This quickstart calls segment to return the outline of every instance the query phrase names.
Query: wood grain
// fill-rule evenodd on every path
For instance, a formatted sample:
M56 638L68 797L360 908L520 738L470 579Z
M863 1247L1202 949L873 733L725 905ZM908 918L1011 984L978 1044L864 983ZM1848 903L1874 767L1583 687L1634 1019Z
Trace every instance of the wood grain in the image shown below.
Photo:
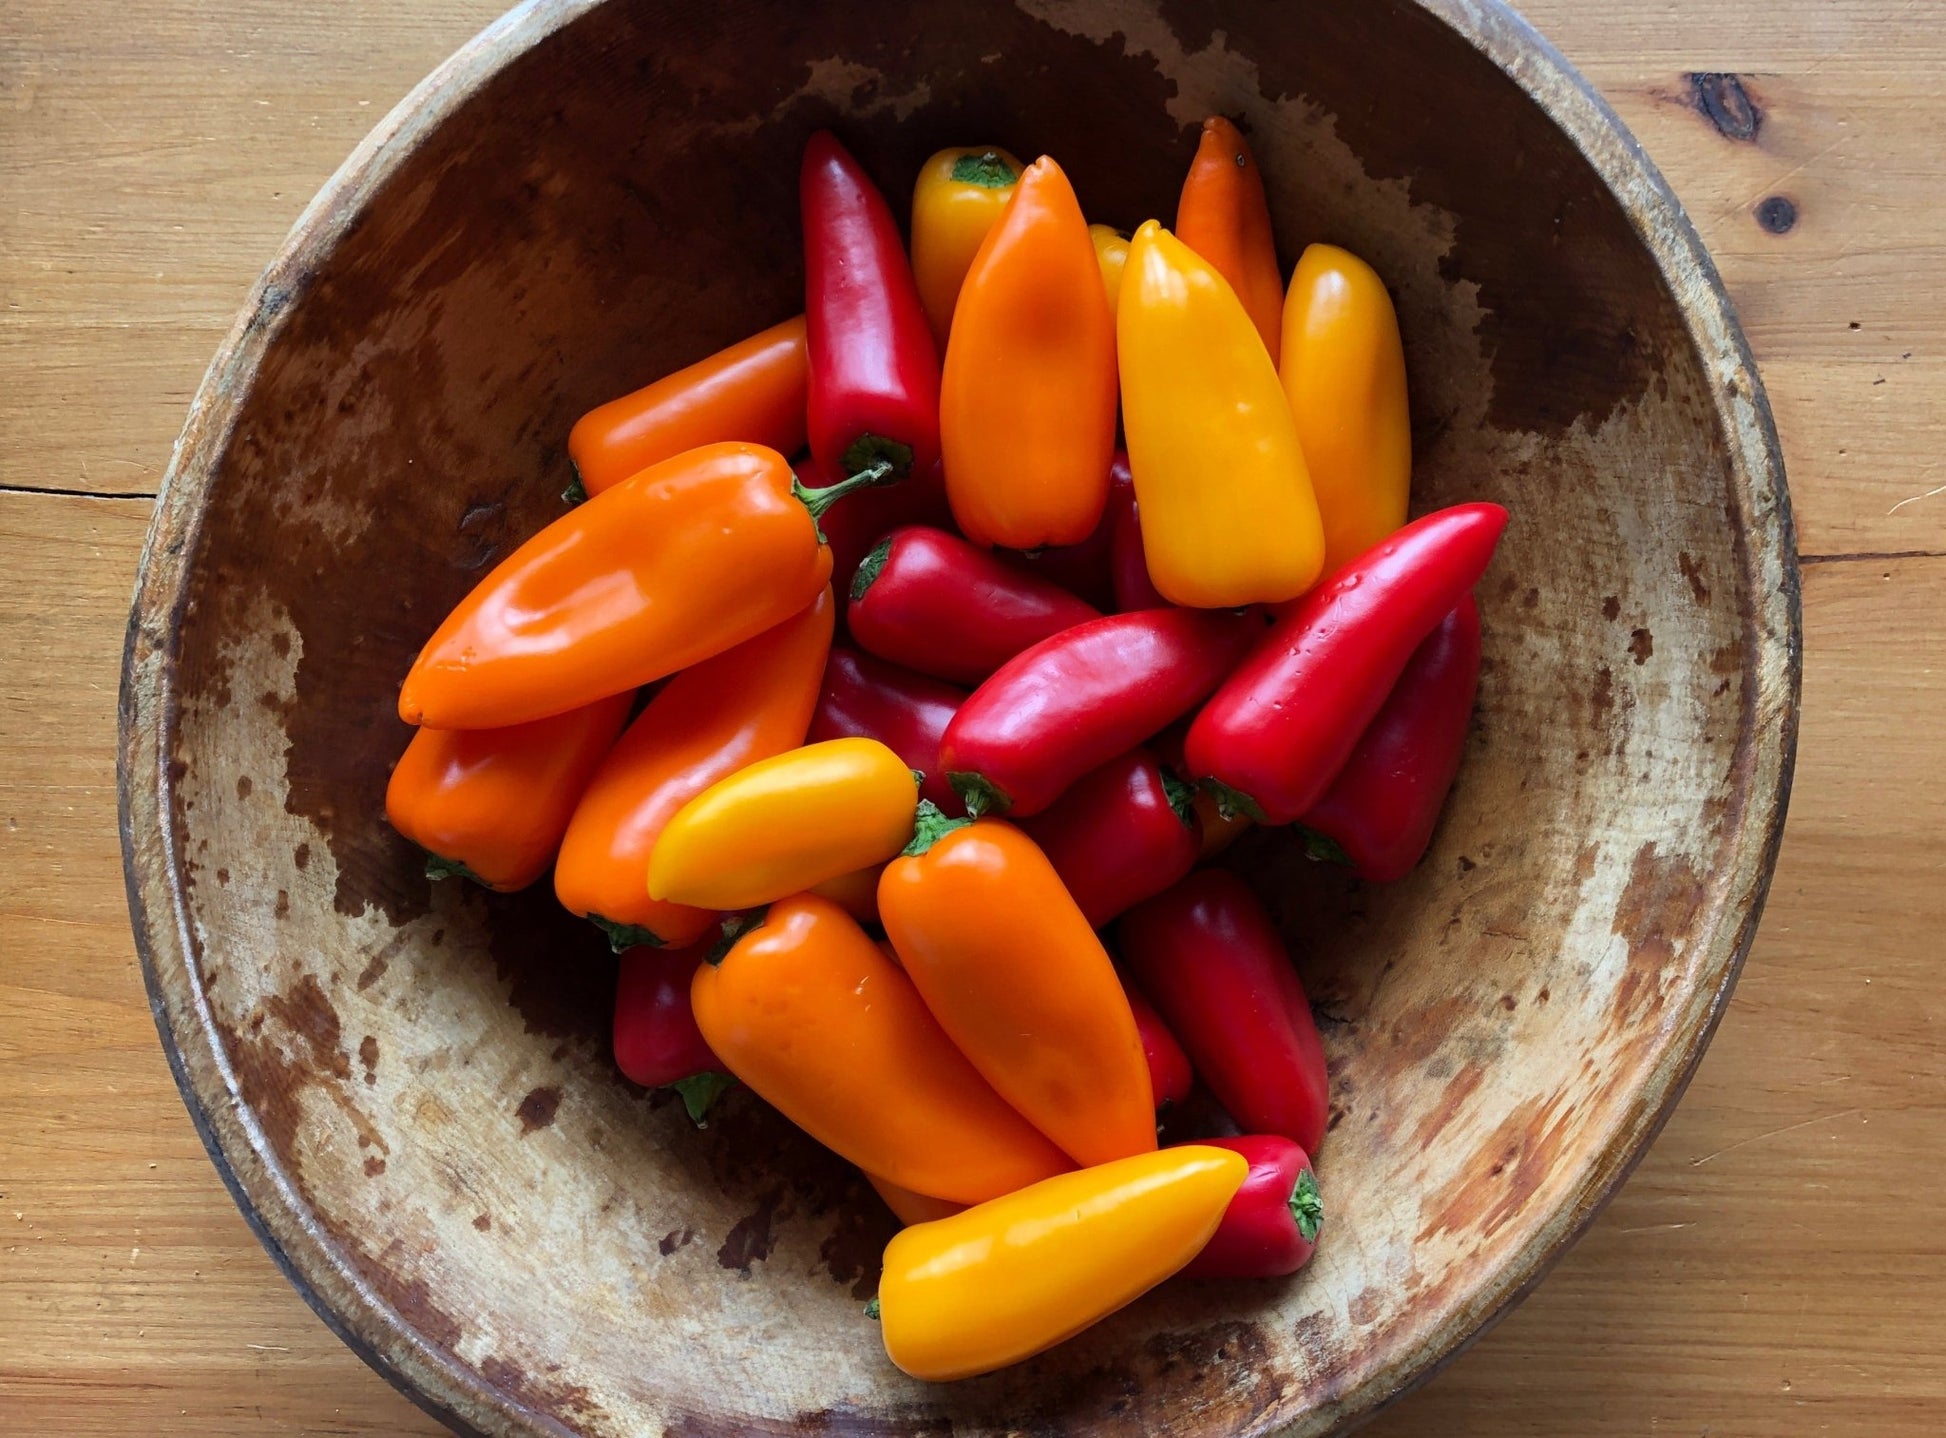
M1449 1371L1373 1425L1388 1438L1437 1433L1933 1434L1946 1399L1946 1202L1932 1176L1946 1131L1946 1009L1933 960L1946 911L1945 559L1946 247L1938 238L1946 4L1545 2L1527 12L1603 89L1684 198L1731 285L1776 404L1805 553L1806 704L1793 814L1766 921L1727 1019L1686 1101L1622 1196L1528 1302ZM112 769L115 686L126 602L154 485L201 370L253 276L301 206L377 115L495 12L482 3L282 7L255 0L107 7L98 0L16 0L0 67L0 691L0 1431L46 1433L438 1433L342 1347L284 1283L231 1204L182 1110L155 1039L123 912ZM1689 73L1737 72L1763 118L1753 139L1727 138L1694 104ZM1781 193L1797 210L1785 234L1763 228L1757 206Z

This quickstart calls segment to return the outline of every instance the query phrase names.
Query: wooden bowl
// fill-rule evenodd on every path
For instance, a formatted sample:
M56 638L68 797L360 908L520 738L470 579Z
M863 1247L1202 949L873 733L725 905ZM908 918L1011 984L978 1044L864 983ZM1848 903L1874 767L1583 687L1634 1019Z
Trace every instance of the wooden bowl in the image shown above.
M1486 0L1073 0L652 4L569 0L520 7L446 64L379 127L304 215L211 366L163 488L131 617L121 702L121 800L131 911L165 1048L214 1159L271 1253L328 1323L382 1372L454 1427L494 1434L1321 1434L1357 1420L1432 1371L1539 1278L1620 1182L1676 1101L1721 1011L1756 922L1782 825L1795 732L1799 638L1793 528L1760 383L1711 266L1673 197L1608 109L1513 12ZM1247 124L1267 176L1287 265L1309 240L1338 240L1372 259L1397 292L1414 384L1418 509L1487 496L1515 517L1482 593L1487 659L1468 759L1432 854L1410 879L1381 890L1342 880L1262 833L1237 858L1278 906L1325 1026L1336 1107L1321 1166L1330 1216L1319 1258L1295 1282L1169 1285L1052 1355L989 1379L929 1388L895 1372L862 1312L891 1223L854 1175L744 1093L697 1133L674 1104L622 1082L606 1052L612 960L543 886L511 899L428 881L381 815L387 770L406 742L394 696L416 646L494 559L560 511L566 431L582 410L799 309L796 162L809 131L834 126L902 208L919 161L939 145L988 141L1061 158L1091 215L1124 226L1171 214L1200 120L1219 111Z

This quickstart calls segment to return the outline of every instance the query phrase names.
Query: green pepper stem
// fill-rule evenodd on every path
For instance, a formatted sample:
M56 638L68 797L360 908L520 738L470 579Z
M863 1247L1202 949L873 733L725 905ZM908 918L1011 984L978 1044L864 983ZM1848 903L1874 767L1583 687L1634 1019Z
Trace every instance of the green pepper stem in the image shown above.
M1314 1243L1320 1233L1324 1216L1324 1210L1320 1191L1313 1171L1307 1166L1299 1175L1288 1203L1289 1209L1301 1235L1307 1243Z
M728 915L720 923L720 936L705 956L705 962L714 967L719 967L739 939L746 933L762 924L767 914L767 906Z
M586 916L589 921L604 932L608 938L613 952L619 954L631 948L644 946L659 948L664 946L665 941L650 929L637 925L625 924L595 913L591 913Z
M997 151L988 150L961 156L954 162L950 177L954 182L971 184L986 188L1002 188L1017 183L1018 173Z
M447 858L427 851L424 869L427 878L436 881L452 878L463 878L490 889L491 885L462 861Z
M861 562L854 575L850 590L850 599L854 602L861 600L878 577L888 559L892 539L889 534L877 544Z
M935 843L948 834L973 822L971 818L951 818L929 800L923 800L916 806L913 838L902 851L904 857L916 857L926 854Z
M699 1129L707 1127L707 1116L718 1099L739 1081L733 1076L715 1071L707 1071L672 1083L667 1086L678 1094L693 1125Z
M571 506L578 505L588 500L590 496L578 468L570 464L574 476L560 494L562 501Z
M1179 778L1167 768L1160 768L1161 780L1167 801L1179 820L1187 827L1193 822L1196 786Z
M1242 791L1214 779L1206 779L1202 782L1215 801L1219 813L1225 820L1233 820L1240 814L1259 824L1266 822L1265 813L1256 800Z
M1013 800L1004 792L978 772L949 772L947 776L949 784L962 800L969 816L976 819L988 814L1003 815L1011 809Z
M1347 867L1353 867L1351 858L1340 842L1321 831L1301 825L1292 825L1307 858L1312 860Z

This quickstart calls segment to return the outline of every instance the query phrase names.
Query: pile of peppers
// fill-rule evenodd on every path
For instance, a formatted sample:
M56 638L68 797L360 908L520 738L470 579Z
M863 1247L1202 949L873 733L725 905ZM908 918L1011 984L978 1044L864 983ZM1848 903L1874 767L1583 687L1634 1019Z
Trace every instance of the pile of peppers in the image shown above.
M900 1369L937 1382L986 1373L1044 1351L1176 1275L1209 1281L1290 1276L1311 1257L1325 1211L1314 1163L1330 1128L1329 1058L1281 930L1225 851L1253 826L1378 885L1408 879L1427 851L1465 750L1482 658L1477 586L1509 517L1495 504L1462 503L1408 518L1411 436L1403 342L1384 281L1345 249L1312 244L1284 279L1258 161L1233 123L1207 120L1170 229L1150 218L1129 234L1095 222L1058 163L983 145L940 151L918 172L906 239L883 193L833 134L811 135L800 168L804 311L586 414L568 436L570 506L462 597L404 676L398 713L415 731L390 779L386 814L438 878L459 875L507 892L551 875L560 903L605 933L620 958L612 1038L617 1066L636 1085L676 1090L696 1124L739 1085L851 1163L900 1221L869 1314Z

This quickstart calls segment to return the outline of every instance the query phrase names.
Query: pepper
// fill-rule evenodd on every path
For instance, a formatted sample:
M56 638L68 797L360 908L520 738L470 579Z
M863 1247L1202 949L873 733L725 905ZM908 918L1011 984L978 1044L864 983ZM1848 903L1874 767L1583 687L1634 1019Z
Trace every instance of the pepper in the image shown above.
M1045 809L1082 775L1153 736L1216 689L1262 627L1248 616L1165 609L1106 617L1069 629L1014 657L962 704L942 739L941 762L970 813L1035 814Z
M758 761L715 783L678 810L655 843L648 864L649 896L719 910L740 910L768 904L827 880L892 859L911 838L918 795L916 777L895 752L875 740L851 738L822 742Z
M945 807L955 800L939 757L941 736L967 694L962 690L840 645L832 650L807 738L809 743L851 737L875 739L891 748L906 766L925 775L919 796Z
M567 449L578 478L566 497L579 500L606 490L646 468L702 445L732 440L759 443L789 455L805 444L808 372L805 317L799 315L586 413L571 429Z
M694 975L704 960L705 945L680 949L635 948L620 956L611 1043L617 1065L629 1080L646 1088L670 1087L680 1096L693 1123L702 1124L717 1098L733 1083L697 1027L690 998Z
M1247 141L1229 119L1217 115L1204 120L1199 146L1180 194L1175 235L1220 274L1235 292L1257 331L1273 365L1279 360L1284 292L1263 180Z
M829 579L831 558L819 539L815 517L848 490L846 482L818 492L802 489L779 454L759 446L728 443L701 447L645 471L559 517L498 565L448 616L418 656L401 689L398 712L407 721L444 729L491 728L546 717L650 682L714 656L788 619L811 603Z
M1109 551L1116 612L1127 612L1163 607L1170 603L1156 588L1149 574L1137 501L1131 484L1125 492L1112 493L1109 508L1114 519Z
M1138 991L1125 985L1125 993L1142 1040L1158 1116L1163 1115L1187 1100L1194 1083L1193 1069L1186 1054L1155 1009Z
M1012 155L999 147L961 147L939 150L921 167L914 189L910 223L912 269L938 351L944 353L963 281L981 244L1011 201L1023 165Z
M1407 526L1343 569L1289 610L1232 673L1192 723L1184 748L1190 772L1217 781L1229 803L1260 822L1287 823L1297 819L1322 797L1393 688L1419 643L1482 577L1507 521L1507 510L1491 503L1470 503L1434 512Z
M1241 1126L1250 1132L1278 1134L1315 1153L1329 1117L1325 1056L1303 988L1267 912L1244 882L1228 870L1203 868L1123 917L1117 931L1123 961L1132 978L1162 1015L1212 1094Z
M1018 653L1061 631L1101 616L1098 611L1051 581L1027 574L960 538L939 529L911 526L893 531L878 543L855 573L846 616L850 635L867 651L918 672L961 683L977 684Z
M996 1094L942 1032L906 976L838 906L814 896L798 895L771 906L760 923L742 932L719 963L698 969L692 991L695 1017L706 1042L735 1076L827 1148L901 1188L972 1204L1030 1185L1069 1167L1061 1153Z
M861 924L876 925L878 921L876 897L878 883L884 865L873 865L821 881L811 886L807 891L836 903L850 916Z
M1107 303L1087 225L1066 175L1045 155L1022 173L1013 200L980 247L960 293L941 381L940 420L948 497L959 529L975 544L1025 549L1080 543L1095 529L1106 503L1108 467L1115 447L1117 402L1114 316Z
M848 151L829 132L819 131L807 141L799 180L805 251L807 346L809 369L807 412L810 447L828 474L844 476L877 471L895 477L924 472L939 458L940 359L894 217L886 201Z
M804 742L833 630L835 605L828 587L810 606L782 624L675 676L658 691L603 762L574 811L555 868L555 893L564 907L603 928L617 951L639 944L680 946L692 943L715 923L711 910L652 900L644 883L649 857L668 820L693 797L747 765L794 748Z
M1323 564L1323 534L1294 419L1268 354L1241 302L1216 269L1151 220L1134 237L1117 318L1124 426L1142 522L1148 571L1158 591L1174 603L1212 608L1291 599L1314 584Z
M386 790L386 813L393 828L427 852L427 876L436 879L463 874L492 889L511 892L538 880L554 859L576 805L626 721L633 695L619 694L557 716L507 728L471 731L417 730L393 771Z
M1363 879L1388 883L1409 873L1424 855L1460 763L1477 688L1481 643L1477 605L1469 593L1417 648L1388 697L1325 794L1299 821L1305 828L1328 838Z
M1196 1140L1200 1146L1226 1149L1243 1157L1249 1165L1249 1175L1231 1200L1216 1231L1198 1255L1182 1271L1185 1277L1234 1279L1284 1276L1300 1270L1312 1255L1325 1217L1316 1177L1306 1152L1288 1139L1274 1134Z
M952 522L941 468L937 463L889 487L869 487L853 492L828 508L818 521L833 560L832 583L836 594L847 595L860 563L886 534L906 524L948 526ZM814 457L807 455L795 465L801 482L813 490L830 484Z
M1283 356L1280 371L1321 515L1327 573L1355 559L1405 523L1412 462L1411 431L1404 353L1394 306L1382 280L1363 260L1335 246L1313 244L1303 251L1282 309Z
M1102 518L1092 533L1079 544L1026 551L996 551L1005 562L1028 573L1044 577L1104 613L1117 608L1112 556L1116 519L1122 509L1133 505L1133 487L1125 452L1117 451L1109 468L1109 492Z
M1118 307L1121 285L1129 252L1129 238L1111 225L1091 224L1088 228L1090 238L1093 244L1107 300L1112 311Z
M965 1210L966 1205L932 1197L903 1188L880 1177L868 1173L864 1176L902 1225L914 1225L952 1216Z
M1019 828L994 820L950 820L926 805L911 845L881 876L878 912L904 968L944 1032L1001 1096L1080 1164L1096 1164L1155 1147L1154 1106L1142 1043L1118 976L1099 939L1042 852Z
M1212 1147L1187 1146L1141 1155L1050 1179L944 1219L903 1229L887 1247L877 1300L887 1356L905 1373L924 1380L945 1381L991 1372L1045 1351L1130 1303L1184 1267L1213 1235L1250 1166L1239 1154Z
M1254 821L1240 809L1220 798L1211 788L1199 785L1196 790L1194 808L1198 818L1201 835L1200 860L1209 860L1223 853L1246 831L1254 826Z
M1152 753L1137 747L1079 778L1047 811L1021 821L1023 828L1042 850L1091 926L1100 928L1137 903L1164 891L1192 869L1200 851L1200 835L1192 806L1194 788L1162 770Z

